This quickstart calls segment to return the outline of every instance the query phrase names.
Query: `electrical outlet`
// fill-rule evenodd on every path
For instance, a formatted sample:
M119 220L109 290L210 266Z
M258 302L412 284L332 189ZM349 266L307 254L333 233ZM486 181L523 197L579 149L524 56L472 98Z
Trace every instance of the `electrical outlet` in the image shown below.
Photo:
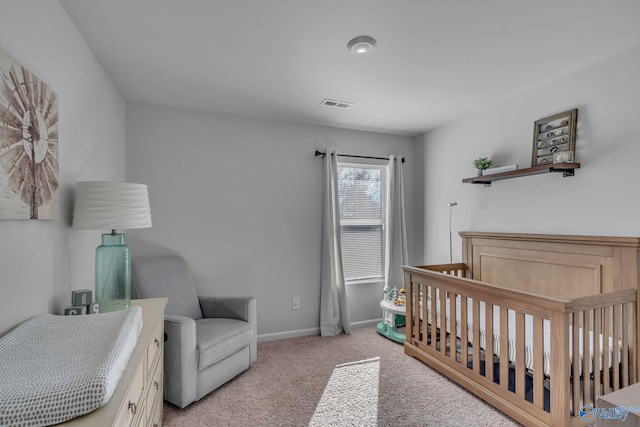
M299 309L300 307L300 298L298 297L293 297L292 304L292 309L295 310Z

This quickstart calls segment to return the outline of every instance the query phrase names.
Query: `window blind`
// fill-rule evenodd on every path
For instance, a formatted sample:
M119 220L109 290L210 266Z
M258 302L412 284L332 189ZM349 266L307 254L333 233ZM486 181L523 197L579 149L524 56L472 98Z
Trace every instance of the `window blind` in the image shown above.
M344 274L346 281L352 281L384 278L384 253L385 217L384 192L385 166L371 165L360 165L338 164L338 189Z

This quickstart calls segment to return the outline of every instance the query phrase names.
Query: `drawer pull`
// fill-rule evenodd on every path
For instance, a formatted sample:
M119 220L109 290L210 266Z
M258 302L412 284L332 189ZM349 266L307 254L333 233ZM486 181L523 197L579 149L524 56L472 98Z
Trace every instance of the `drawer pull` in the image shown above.
M158 424L157 423L153 423L153 427L158 427Z
M156 338L154 338L154 343L157 349L158 348L160 347L160 343L158 339Z
M158 381L154 381L155 390L157 390L155 391L159 390L159 383Z
M131 409L132 415L134 415L135 416L137 412L137 404L133 402L129 401L128 408L130 411Z

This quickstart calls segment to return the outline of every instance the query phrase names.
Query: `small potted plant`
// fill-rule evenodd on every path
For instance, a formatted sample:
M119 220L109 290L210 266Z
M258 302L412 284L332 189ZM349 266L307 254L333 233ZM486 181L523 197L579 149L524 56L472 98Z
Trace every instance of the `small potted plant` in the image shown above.
M482 157L473 161L473 164L477 170L477 176L481 176L483 172L482 171L491 167L493 164L492 160L491 160L487 157Z

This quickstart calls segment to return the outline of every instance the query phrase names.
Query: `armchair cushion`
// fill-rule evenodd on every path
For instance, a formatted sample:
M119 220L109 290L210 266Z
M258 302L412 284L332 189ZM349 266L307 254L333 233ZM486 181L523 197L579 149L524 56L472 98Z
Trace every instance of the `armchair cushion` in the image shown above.
M253 333L253 328L249 323L239 320L227 318L204 318L196 321L196 326L198 357L198 370L201 370L231 355L240 349L251 344Z

